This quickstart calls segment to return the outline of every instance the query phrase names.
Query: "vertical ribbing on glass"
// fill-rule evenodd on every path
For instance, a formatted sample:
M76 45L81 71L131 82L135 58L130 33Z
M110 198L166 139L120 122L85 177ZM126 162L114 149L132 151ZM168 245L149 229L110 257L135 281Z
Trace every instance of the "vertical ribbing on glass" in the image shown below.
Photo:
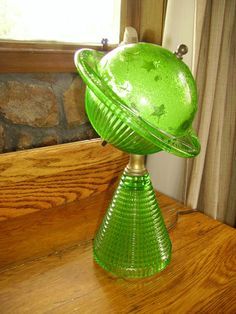
M171 242L161 214L151 182L149 174L145 174L141 176L131 176L125 171L122 176L120 182L94 240L94 259L101 267L119 277L130 278L141 278L150 276L162 270L169 264L171 256Z

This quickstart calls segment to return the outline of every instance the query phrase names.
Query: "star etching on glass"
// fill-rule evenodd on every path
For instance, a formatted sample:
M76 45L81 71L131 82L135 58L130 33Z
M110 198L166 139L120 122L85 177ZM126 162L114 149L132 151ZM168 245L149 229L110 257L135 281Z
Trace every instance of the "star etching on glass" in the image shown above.
M157 118L159 123L160 118L164 115L167 113L166 112L165 106L166 105L162 104L159 106L155 106L157 107L153 108L152 116L158 117Z
M148 72L153 71L151 70L156 70L160 62L158 61L144 61L144 63L142 67L143 68Z

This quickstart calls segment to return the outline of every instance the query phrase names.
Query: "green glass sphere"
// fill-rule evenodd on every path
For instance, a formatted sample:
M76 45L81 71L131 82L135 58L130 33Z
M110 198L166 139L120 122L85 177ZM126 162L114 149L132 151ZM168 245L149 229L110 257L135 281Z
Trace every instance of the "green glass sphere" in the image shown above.
M184 62L177 58L175 54L157 45L145 43L138 43L119 47L104 55L94 50L84 49L78 51L75 57L75 62L78 70L87 84L86 101L86 111L93 126L102 138L123 151L136 154L150 154L161 150L165 150L181 157L192 157L198 154L200 150L200 144L192 129L192 124L197 108L197 94L195 82L189 69Z

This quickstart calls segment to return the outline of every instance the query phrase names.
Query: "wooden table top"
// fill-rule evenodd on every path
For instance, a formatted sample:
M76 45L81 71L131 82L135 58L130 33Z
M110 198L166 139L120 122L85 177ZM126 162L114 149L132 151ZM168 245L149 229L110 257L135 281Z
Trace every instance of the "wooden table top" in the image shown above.
M170 231L173 248L172 260L169 266L162 272L152 278L141 280L132 280L116 279L104 271L92 261L92 238L111 196L112 189L76 202L49 210L44 210L17 217L0 223L1 234L0 243L1 254L0 259L1 270L0 275L0 313L131 313L236 313L236 230L211 219L200 213L194 213L180 216L176 227ZM163 195L158 194L159 203L163 210L174 209L184 209L182 205Z

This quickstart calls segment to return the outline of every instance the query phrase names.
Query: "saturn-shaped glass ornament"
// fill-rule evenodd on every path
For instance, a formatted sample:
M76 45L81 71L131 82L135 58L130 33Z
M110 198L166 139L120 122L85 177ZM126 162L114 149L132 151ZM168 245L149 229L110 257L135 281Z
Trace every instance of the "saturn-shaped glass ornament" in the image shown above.
M136 43L119 47L106 54L90 49L81 49L75 53L75 63L78 71L87 86L85 101L86 111L92 125L102 139L123 151L131 154L130 161L123 174L102 222L96 234L93 245L94 259L101 267L119 277L130 278L141 278L153 275L161 271L171 262L171 242L156 197L150 178L144 163L144 155L154 153L163 150L181 157L195 157L200 151L199 141L192 128L192 123L197 110L197 94L195 81L188 67L181 59L182 54L186 52L185 46L181 45L177 52L173 53L157 45L146 43Z

